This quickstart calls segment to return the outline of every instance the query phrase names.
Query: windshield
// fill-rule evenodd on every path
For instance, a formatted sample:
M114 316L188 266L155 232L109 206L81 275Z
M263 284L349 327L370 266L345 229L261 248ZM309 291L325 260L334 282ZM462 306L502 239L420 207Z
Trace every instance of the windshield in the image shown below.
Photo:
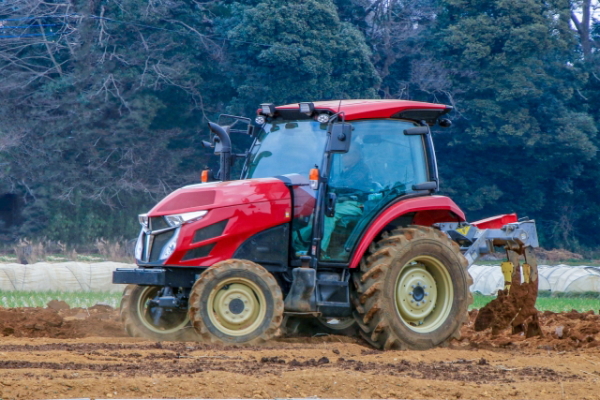
M314 120L291 121L275 121L266 125L257 138L251 150L249 161L242 178L262 178L295 173L307 176L312 168L320 165L323 157L327 136L327 124L321 124Z

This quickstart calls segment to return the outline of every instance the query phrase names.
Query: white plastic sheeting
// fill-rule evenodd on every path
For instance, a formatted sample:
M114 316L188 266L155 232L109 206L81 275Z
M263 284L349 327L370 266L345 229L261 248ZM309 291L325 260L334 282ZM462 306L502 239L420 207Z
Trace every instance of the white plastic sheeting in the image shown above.
M38 263L25 265L19 264L0 264L0 290L7 291L63 291L67 292L80 291L99 291L122 292L125 285L112 284L112 272L117 268L132 268L136 265L112 262L91 263L71 262L63 263Z
M122 292L125 285L112 284L112 272L117 268L136 268L133 264L110 262L92 263L67 262L63 263L39 263L26 265L18 264L0 264L0 291L101 291ZM555 266L543 266L538 267L539 273L539 291L568 292L582 292L591 291L600 292L600 267L574 266L561 265ZM495 295L504 285L504 280L499 266L492 266L472 265L469 270L474 282L470 289L475 292L487 295Z
M565 265L551 266L542 265L538 267L539 277L539 291L566 292L600 292L600 267L578 266L569 266ZM491 266L473 265L468 269L475 283L470 288L472 292L478 292L485 295L495 295L499 289L502 289L504 285L504 279L501 270L499 266Z

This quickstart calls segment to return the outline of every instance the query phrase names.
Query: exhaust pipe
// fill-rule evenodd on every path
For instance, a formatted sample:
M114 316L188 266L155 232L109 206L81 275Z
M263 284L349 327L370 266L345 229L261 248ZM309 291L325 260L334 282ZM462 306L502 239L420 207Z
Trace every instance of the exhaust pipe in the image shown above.
M230 137L224 128L217 124L210 122L208 122L209 128L216 136L219 140L215 144L215 154L220 155L220 168L219 179L222 181L227 181L231 180L231 171L232 157L231 153L232 147Z

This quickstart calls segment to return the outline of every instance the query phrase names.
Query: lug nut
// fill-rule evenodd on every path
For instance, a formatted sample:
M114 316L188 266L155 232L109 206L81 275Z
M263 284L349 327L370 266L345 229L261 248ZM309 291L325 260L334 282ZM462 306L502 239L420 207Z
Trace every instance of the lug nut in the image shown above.
M409 292L409 296L413 296L413 292Z
M414 300L411 299L410 302L413 303L414 303Z
M427 296L429 295L429 292L425 292L424 295Z
M425 304L426 302L425 298L424 300L423 298L422 303Z
M412 287L414 290L415 286L416 285L411 285L411 289Z
M418 302L417 301L416 306L419 306L421 304Z

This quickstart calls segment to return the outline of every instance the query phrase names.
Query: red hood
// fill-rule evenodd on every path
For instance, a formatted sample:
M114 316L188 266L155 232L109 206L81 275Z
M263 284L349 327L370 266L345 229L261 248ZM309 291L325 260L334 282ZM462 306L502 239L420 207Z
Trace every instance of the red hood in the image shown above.
M240 180L235 181L207 183L187 186L179 189L170 194L153 207L147 215L151 216L158 216L176 214L201 210L206 210L230 206L280 200L291 200L290 191L281 180L274 178L262 178L258 179Z

